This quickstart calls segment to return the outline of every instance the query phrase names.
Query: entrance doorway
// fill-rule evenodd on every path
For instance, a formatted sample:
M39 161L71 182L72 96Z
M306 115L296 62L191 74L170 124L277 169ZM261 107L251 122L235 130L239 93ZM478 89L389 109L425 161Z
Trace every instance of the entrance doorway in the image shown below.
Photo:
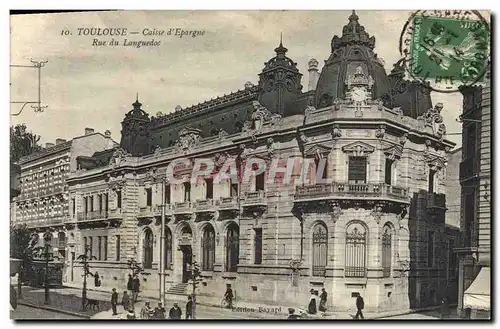
M191 277L192 269L191 270L192 258L192 248L189 246L187 246L182 248L183 256L183 262L182 281L183 283L187 283Z

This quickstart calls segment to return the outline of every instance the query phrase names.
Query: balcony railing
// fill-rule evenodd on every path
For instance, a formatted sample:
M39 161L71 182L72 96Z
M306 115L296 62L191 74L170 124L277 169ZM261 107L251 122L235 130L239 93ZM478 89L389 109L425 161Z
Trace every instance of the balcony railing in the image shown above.
M121 218L122 214L122 210L121 208L117 208L108 211L108 218Z
M204 200L200 200L196 201L195 205L196 211L206 211L215 210L215 204L214 200L210 199L206 199Z
M93 220L106 219L108 218L109 212L105 211L95 211L91 212L85 213L82 212L78 213L77 218L78 221L84 221Z
M262 191L248 192L246 193L244 198L242 201L243 206L263 205L267 204L265 191L260 190Z
M325 277L326 273L326 269L325 266L320 266L314 265L312 269L312 275L318 277Z
M186 202L177 202L175 203L173 208L175 213L191 213L192 211L192 203L188 201L184 201Z
M226 210L235 209L239 209L238 198L236 197L224 197L220 199L218 203L219 206L219 210Z
M476 157L469 157L460 163L459 170L459 176L461 181L464 180L472 178L478 175L479 173L479 167L478 158Z
M446 206L446 198L445 194L429 193L428 192L427 199L427 207L430 208L445 208Z
M409 201L408 191L406 188L384 184L374 184L370 183L364 184L336 183L331 184L319 184L307 186L296 186L295 200L320 199L326 199L332 197L372 198L391 198L403 201Z

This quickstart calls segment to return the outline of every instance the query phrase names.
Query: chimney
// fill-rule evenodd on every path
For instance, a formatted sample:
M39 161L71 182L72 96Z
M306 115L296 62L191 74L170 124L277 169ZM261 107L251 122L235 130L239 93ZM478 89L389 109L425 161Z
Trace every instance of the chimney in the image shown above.
M54 143L46 143L46 148L50 148L54 146Z
M110 138L111 138L111 134L110 130L106 130L104 133L105 137Z
M58 138L57 140L56 138L56 145L59 145L66 142L66 141L67 140L63 139Z
M94 129L92 128L85 128L85 135L89 135L94 133Z
M308 63L309 80L308 87L308 91L315 90L317 85L318 79L319 79L318 64L319 64L317 60L313 58Z

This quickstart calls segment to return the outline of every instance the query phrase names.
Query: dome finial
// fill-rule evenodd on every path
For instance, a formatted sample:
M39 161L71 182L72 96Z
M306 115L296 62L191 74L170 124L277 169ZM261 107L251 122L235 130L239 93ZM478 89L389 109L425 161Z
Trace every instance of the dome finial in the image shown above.
M352 10L352 13L349 18L349 21L358 21L359 19L359 18L356 13L355 10Z
M142 105L138 100L138 92L136 92L136 101L132 104L135 110L140 109L141 105Z
M138 90L136 93L136 102L138 103L139 102L138 99Z
M280 42L279 46L275 49L276 54L279 55L285 55L288 50L288 49L283 46L282 41L282 31L280 34Z

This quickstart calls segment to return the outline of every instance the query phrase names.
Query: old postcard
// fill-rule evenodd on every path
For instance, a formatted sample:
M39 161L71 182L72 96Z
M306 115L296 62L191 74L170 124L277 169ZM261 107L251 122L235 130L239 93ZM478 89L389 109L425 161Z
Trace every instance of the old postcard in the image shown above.
M11 319L203 320L208 319L260 320L490 319L491 217L490 12L473 10L351 11L112 11L11 14L10 101L11 216L10 225Z

